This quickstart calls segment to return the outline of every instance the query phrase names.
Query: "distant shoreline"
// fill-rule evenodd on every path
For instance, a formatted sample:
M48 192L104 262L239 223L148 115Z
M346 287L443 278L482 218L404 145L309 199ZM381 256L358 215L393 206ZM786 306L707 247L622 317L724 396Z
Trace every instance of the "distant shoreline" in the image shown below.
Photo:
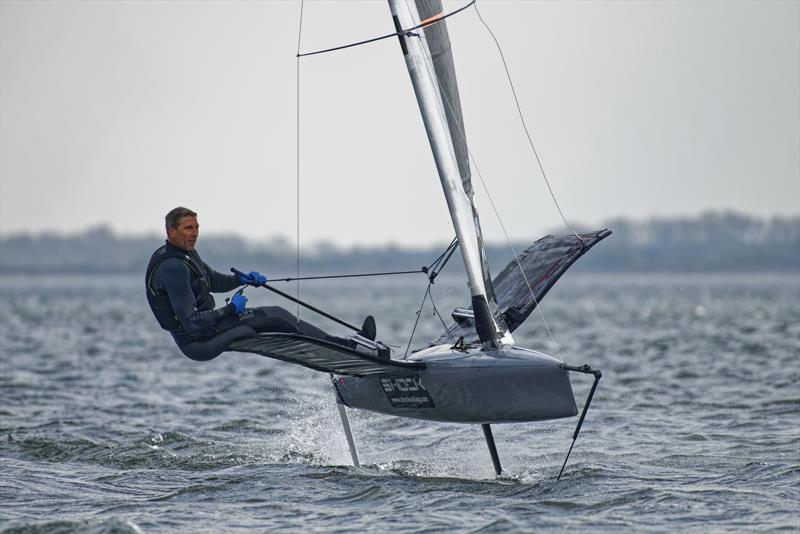
M757 218L730 212L708 213L692 218L661 218L638 222L620 218L608 221L606 226L614 232L579 260L571 270L582 272L620 273L775 272L800 272L800 217ZM143 273L151 252L163 243L162 235L118 236L107 227L100 226L72 235L43 234L39 235L21 234L0 238L0 274L112 274ZM393 245L341 248L329 243L318 243L313 249L301 251L301 271L308 275L417 269L428 264L440 254L445 246L405 247ZM239 236L204 235L201 239L199 250L209 264L221 270L234 266L291 276L296 272L296 249L287 240L277 239L264 244L254 244ZM508 244L487 244L486 253L493 273L497 273L513 258ZM460 267L461 259L456 253L447 269L450 273ZM530 244L518 242L513 244L518 253Z

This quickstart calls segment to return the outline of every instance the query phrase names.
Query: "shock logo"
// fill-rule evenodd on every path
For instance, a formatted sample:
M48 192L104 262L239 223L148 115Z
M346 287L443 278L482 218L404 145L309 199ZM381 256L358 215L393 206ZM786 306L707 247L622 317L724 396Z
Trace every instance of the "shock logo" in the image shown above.
M383 390L391 404L396 407L415 408L430 408L435 407L433 400L418 375L414 375L403 377L383 377L379 379Z

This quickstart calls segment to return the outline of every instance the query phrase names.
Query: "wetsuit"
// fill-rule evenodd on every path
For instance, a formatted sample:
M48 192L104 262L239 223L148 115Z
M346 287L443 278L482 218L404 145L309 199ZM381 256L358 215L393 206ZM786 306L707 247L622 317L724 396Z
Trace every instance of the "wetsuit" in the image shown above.
M188 252L168 242L154 252L147 269L146 278L146 287L148 302L161 327L170 332L183 354L193 360L206 361L215 358L234 340L254 335L259 332L292 332L339 343L345 340L327 334L322 330L307 322L298 320L288 311L280 307L260 307L246 309L243 315L237 316L232 304L217 309L211 292L229 292L242 285L236 276L219 273L204 263L196 251Z

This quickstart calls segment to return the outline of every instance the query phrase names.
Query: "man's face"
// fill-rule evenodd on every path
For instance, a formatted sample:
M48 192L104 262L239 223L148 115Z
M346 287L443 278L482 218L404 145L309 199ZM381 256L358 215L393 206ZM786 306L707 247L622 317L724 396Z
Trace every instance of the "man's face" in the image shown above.
M168 233L168 241L172 244L189 252L194 251L199 232L199 225L196 217L189 216L185 216L181 218L177 228L169 228Z

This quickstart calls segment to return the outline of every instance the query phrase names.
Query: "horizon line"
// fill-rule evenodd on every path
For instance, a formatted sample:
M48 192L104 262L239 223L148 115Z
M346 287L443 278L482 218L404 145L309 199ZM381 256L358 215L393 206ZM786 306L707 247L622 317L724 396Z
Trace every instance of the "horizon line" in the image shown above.
M751 214L737 209L726 208L722 209L706 209L694 214L676 215L651 215L644 217L637 217L621 215L609 217L598 225L590 225L580 222L571 224L579 231L584 231L595 226L606 228L611 223L624 223L642 225L675 221L700 221L705 218L714 217L738 217L764 223L779 220L790 220L797 219L800 225L800 210L792 214L773 213L769 215ZM80 229L61 230L57 229L41 229L37 230L19 229L7 231L0 227L0 241L23 237L36 239L45 237L66 238L74 238L93 233L107 234L117 238L128 238L163 237L163 230L145 230L127 231L116 228L109 221L101 221L84 226ZM236 238L249 243L260 244L266 242L292 244L295 240L284 234L266 234L261 237L251 237L246 234L228 230L211 230L203 233L205 238ZM342 243L330 238L321 238L309 241L307 246L331 245L350 248L361 247L386 247L397 246L406 248L415 246L424 247L438 245L446 240L404 244L393 239L388 239L381 243ZM547 235L567 229L562 225L552 227L541 235ZM505 240L497 240L499 244ZM493 241L486 244L494 244Z

